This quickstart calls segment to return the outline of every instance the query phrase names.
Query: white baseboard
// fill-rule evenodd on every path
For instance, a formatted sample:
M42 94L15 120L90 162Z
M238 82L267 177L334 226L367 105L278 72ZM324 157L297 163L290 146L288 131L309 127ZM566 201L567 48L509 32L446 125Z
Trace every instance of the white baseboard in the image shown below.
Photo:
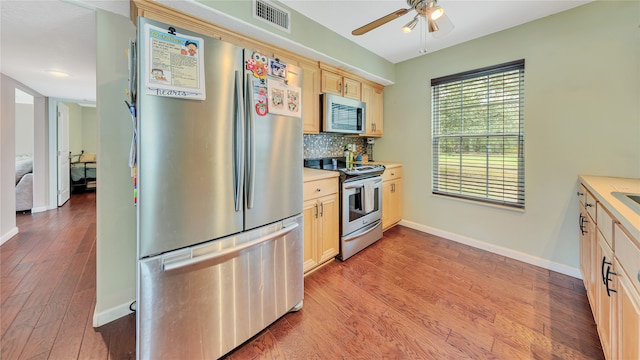
M457 234L402 219L398 224L403 226L434 235L453 241L491 252L497 254L521 261L560 273L580 279L583 279L580 270L576 268L534 256L515 250L491 244L478 240Z
M129 309L130 304L135 300L132 300L126 303L117 306L98 313L97 308L94 312L93 319L93 327L96 328L118 319L133 312Z
M8 233L3 234L1 238L0 239L0 245L4 244L7 241L17 234L18 234L19 231L17 227L14 227L14 228L7 232Z
M43 207L36 207L31 209L31 213L37 213L47 211L50 209L46 206L41 206Z

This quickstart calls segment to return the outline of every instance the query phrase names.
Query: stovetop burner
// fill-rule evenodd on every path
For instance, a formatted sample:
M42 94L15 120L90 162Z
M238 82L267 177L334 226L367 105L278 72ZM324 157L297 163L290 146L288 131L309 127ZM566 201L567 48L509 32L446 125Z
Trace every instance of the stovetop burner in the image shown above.
M381 175L385 169L384 165L376 164L364 164L355 162L347 164L345 157L340 158L331 158L309 159L304 159L304 166L310 168L335 171L339 171L341 174L341 180L344 181L347 179Z

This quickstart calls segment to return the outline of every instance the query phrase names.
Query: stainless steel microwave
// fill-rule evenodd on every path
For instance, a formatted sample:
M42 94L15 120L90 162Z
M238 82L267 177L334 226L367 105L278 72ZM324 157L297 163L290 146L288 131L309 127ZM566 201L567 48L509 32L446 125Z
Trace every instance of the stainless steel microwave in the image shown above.
M358 100L343 97L331 94L321 94L321 104L323 124L323 132L329 132L355 134L361 134L365 133L365 118L366 104Z

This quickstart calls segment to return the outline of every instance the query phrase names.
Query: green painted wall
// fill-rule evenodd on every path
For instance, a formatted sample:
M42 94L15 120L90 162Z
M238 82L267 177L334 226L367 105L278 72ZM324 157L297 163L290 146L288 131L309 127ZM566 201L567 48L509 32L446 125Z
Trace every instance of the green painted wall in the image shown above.
M128 165L128 159L132 133L132 123L128 110L124 104L128 70L125 52L130 39L135 37L135 28L128 18L103 11L96 11L97 21L97 118L99 136L97 146L98 159L97 166L97 235L96 304L94 316L94 325L99 325L127 314L129 303L135 299L136 279L136 215L133 203L132 179Z
M640 30L637 23L640 18L640 1L599 1L395 65L396 84L385 89L385 135L376 144L376 159L404 162L404 219L419 225L476 240L574 269L579 266L577 190L578 175L585 174L640 178ZM525 148L526 210L521 212L431 195L431 98L430 79L523 58L526 62L525 77Z

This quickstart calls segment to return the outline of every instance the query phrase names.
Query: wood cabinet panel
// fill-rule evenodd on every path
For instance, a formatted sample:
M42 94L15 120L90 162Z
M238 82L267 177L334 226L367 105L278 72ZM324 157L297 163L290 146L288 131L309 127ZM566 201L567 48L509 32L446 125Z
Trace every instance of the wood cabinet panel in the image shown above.
M613 257L613 252L606 242L601 232L597 232L598 244L598 259L600 259L601 272L598 283L597 306L597 316L596 321L600 338L605 356L608 360L612 358L612 342L615 338L613 331L615 328L615 317L614 306L615 302L611 298L616 294L615 285L616 280Z
M361 82L357 80L326 69L321 69L321 93L328 93L358 100L361 100Z
M302 89L303 95L303 132L306 134L318 134L320 131L320 106L319 102L320 86L320 70L317 63L300 62L300 66L303 70L303 84Z
M383 87L376 87L366 83L362 83L362 101L366 103L365 117L366 127L366 132L361 136L372 137L381 137L383 133Z
M342 96L343 92L342 91L342 76L332 72L325 70L321 70L321 93L328 93Z
M335 257L339 251L339 203L337 194L333 194L319 199L320 207L321 230L319 241L319 263L322 263Z
M323 179L312 181L308 181L304 183L304 216L305 220L304 243L304 272L307 273L322 264L334 258L339 253L339 209L338 186L338 179L334 177L329 179Z
M618 301L617 305L618 335L619 333L617 347L618 359L640 359L640 293L631 285L631 280L626 273L622 272L619 277L618 286Z
M312 200L304 201L303 205L304 227L304 260L303 265L304 273L314 268L318 265L318 258L316 242L318 229L317 228L318 221L317 220L318 213L317 200Z
M357 100L361 100L361 83L357 80L346 77L343 77L342 82L343 80L343 96L349 98L355 99Z
M382 191L382 224L383 230L386 230L399 222L402 218L402 167L400 166L386 168L382 176L383 180Z

